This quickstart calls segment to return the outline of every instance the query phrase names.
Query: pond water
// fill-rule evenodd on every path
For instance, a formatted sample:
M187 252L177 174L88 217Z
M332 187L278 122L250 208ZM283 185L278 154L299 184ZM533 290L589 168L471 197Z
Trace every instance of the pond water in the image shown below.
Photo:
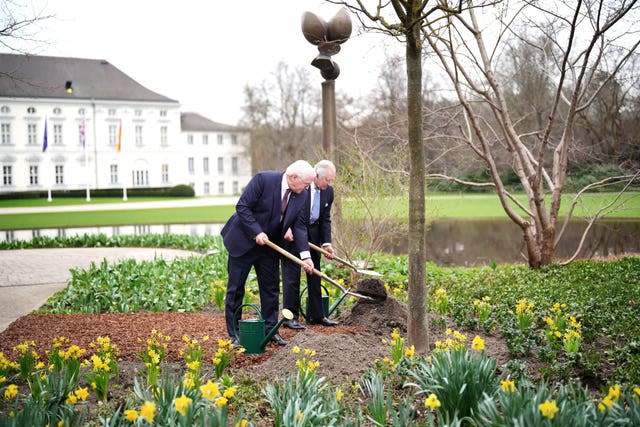
M439 265L487 265L493 262L522 262L523 241L520 229L508 220L468 220L437 220L432 223L427 235L427 258ZM161 234L165 233L195 235L219 235L223 224L166 224L162 225L111 226L103 227L0 231L0 241L29 240L36 236L69 236L86 234L127 235ZM619 255L640 253L640 220L607 220L601 222L592 229L579 257ZM569 225L558 245L555 256L557 260L565 259L572 255L578 244L585 226L585 221L573 221ZM386 243L384 250L394 254L406 254L408 241L405 237Z

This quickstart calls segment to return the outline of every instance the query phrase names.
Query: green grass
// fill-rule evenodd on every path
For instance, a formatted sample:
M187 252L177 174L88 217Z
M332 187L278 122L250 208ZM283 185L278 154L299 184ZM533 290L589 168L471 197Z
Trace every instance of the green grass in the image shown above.
M234 205L132 210L126 210L126 203L118 198L99 198L95 203L119 202L123 204L123 209L114 211L71 212L8 214L0 215L0 230L117 225L191 223L225 223L234 210ZM475 194L429 193L426 202L428 219L447 218L507 218L495 194ZM399 197L372 200L369 206L375 214L405 220L408 216L408 199ZM576 208L573 216L582 217L594 214L599 206L603 206L616 196L611 193L597 193L584 196L583 203ZM640 218L640 192L624 194L620 208L606 217L612 218ZM57 199L50 204L42 199L0 201L0 211L4 207L50 206L70 204L85 204L84 199ZM362 217L361 207L345 199L343 203L345 216ZM565 195L561 215L566 213L573 195ZM129 201L144 201L167 200L166 198L136 198ZM520 195L518 199L525 201L524 196Z
M222 206L193 207L103 211L69 212L56 212L32 214L12 214L0 215L0 229L6 230L44 228L84 227L102 225L169 224L192 223L225 223L235 210L233 205Z

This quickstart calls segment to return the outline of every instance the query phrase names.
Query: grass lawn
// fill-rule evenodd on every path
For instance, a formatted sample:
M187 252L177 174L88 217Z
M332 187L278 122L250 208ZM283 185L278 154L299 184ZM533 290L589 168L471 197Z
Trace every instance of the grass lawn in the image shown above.
M185 197L174 197L170 198L164 197L129 197L127 202L123 201L122 197L92 197L88 203L85 198L75 197L58 198L54 197L50 203L46 198L16 199L0 200L0 209L11 207L48 207L55 206L78 205L91 205L111 203L123 203L123 204L135 202L162 201L172 201L193 199Z
M167 200L166 198L130 198L128 202L122 202L122 198L95 198L90 203L123 203L123 210L103 211L2 214L2 207L55 206L81 204L87 203L84 199L66 199L60 198L48 203L45 199L7 200L0 202L0 230L117 225L199 223L224 223L234 211L233 205L143 209L127 210L126 203L144 201ZM447 218L507 218L495 194L441 193L429 193L426 202L428 219ZM405 198L373 199L368 207L385 218L393 217L406 221L409 201ZM574 216L582 217L596 213L599 206L605 205L615 198L615 193L595 193L584 196L574 212ZM608 215L607 218L640 218L640 192L626 193L620 200L619 208ZM345 199L343 204L345 216L362 217L361 207ZM573 195L569 194L564 197L560 215L566 213ZM524 196L520 195L518 199L524 202Z

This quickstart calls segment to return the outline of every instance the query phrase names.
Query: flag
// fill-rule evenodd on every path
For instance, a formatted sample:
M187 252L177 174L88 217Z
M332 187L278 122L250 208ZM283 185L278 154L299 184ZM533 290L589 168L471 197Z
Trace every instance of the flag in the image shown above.
M116 151L119 152L121 151L121 147L122 129L122 124L120 120L117 136L117 138Z
M85 120L83 119L80 125L79 130L80 141L82 145L83 149L85 149L86 148L85 143L86 143L85 138Z
M47 119L45 118L44 134L43 141L42 152L44 152L47 150L48 144L48 134L47 123Z

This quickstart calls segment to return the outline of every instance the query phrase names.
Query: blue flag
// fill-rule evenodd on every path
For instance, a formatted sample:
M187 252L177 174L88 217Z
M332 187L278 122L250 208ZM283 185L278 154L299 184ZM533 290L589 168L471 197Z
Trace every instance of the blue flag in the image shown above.
M44 152L47 150L48 144L48 133L47 124L47 120L45 117L45 121L44 134L43 141L42 152Z

